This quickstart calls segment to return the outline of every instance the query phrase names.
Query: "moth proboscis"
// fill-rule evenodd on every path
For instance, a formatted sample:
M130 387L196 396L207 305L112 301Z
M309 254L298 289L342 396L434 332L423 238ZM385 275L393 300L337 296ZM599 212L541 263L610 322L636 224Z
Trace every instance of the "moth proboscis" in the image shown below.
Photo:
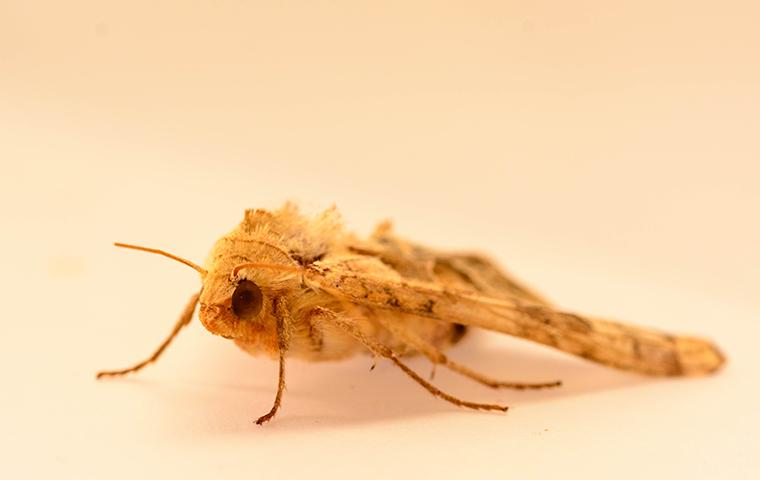
M203 287L193 295L172 331L151 357L127 369L98 372L98 378L135 372L158 358L182 328L189 323L198 303L201 324L212 333L229 339L250 354L270 356L279 362L279 382L271 410L256 420L257 425L272 419L280 407L285 384L285 359L291 356L313 361L342 359L363 351L391 361L403 372L434 395L459 406L483 410L507 411L507 406L464 401L437 388L406 365L403 355L422 354L435 366L440 365L492 388L536 389L560 386L561 382L521 383L496 380L452 360L441 351L460 340L470 327L478 327L527 339L609 366L650 375L671 376L709 374L719 369L725 359L714 343L694 337L677 336L650 329L562 311L505 272L489 259L479 254L442 252L397 238L388 222L381 223L369 238L363 239L345 231L335 206L314 217L304 216L289 202L277 211L258 209L246 210L242 223L215 243L203 267L162 250L117 243L116 245L163 255L188 265L200 273Z

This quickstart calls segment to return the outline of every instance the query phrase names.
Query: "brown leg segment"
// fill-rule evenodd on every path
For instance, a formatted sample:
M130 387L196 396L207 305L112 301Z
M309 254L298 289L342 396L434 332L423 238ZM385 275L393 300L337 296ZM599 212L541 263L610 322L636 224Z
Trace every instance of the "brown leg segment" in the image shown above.
M520 390L549 388L561 386L561 381L534 383L527 383L507 382L493 379L489 377L451 360L434 346L425 341L413 332L403 328L396 322L378 316L377 321L394 336L401 341L426 356L433 364L433 375L435 371L435 366L440 364L456 372L491 388L508 388Z
M439 389L425 380L401 361L395 353L387 346L365 335L351 322L342 319L339 315L324 309L320 309L325 317L329 319L332 323L341 328L351 335L375 355L384 357L390 360L416 382L429 391L430 393L451 403L458 406L479 410L488 410L507 411L508 407L495 404L488 404L465 401L444 392Z
M191 320L200 295L200 291L192 296L170 334L153 354L147 359L131 367L119 370L103 371L97 373L96 378L100 378L110 376L119 376L138 371L147 365L156 361L172 341L182 328L188 324Z
M285 386L285 357L289 344L289 334L290 316L286 305L284 299L277 299L275 305L275 315L277 319L277 333L278 339L279 361L278 387L273 405L268 413L258 418L255 422L257 425L261 425L274 417L280 406Z

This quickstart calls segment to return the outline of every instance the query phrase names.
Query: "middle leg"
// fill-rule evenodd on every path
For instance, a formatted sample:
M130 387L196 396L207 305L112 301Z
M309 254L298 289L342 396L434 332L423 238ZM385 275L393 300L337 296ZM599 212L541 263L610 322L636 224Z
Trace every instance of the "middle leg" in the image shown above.
M317 306L318 313L326 320L337 326L349 334L366 347L372 353L376 356L383 357L390 360L412 379L430 392L430 393L451 403L458 406L479 410L488 410L507 411L508 407L502 405L479 403L462 400L439 389L424 379L399 359L398 355L390 348L377 340L366 335L352 322L329 310Z
M501 381L489 377L451 360L433 345L426 341L413 331L403 326L400 322L378 315L375 319L399 341L424 355L432 362L433 366L442 365L449 369L489 387L494 388L508 388L521 390L557 387L561 385L561 381L533 383L525 383Z

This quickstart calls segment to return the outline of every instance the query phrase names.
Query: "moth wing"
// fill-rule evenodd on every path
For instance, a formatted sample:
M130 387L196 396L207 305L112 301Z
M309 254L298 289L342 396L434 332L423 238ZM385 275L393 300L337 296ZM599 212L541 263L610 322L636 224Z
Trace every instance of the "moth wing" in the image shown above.
M549 306L523 301L520 297L497 298L454 288L435 282L405 278L376 258L364 257L350 261L338 259L322 264L315 264L304 278L312 287L330 294L341 300L377 309L434 318L444 321L488 329L534 341L606 365L653 375L692 375L708 373L717 370L724 361L722 354L711 342L693 337L679 337L646 328L560 311Z
M403 278L449 286L456 289L495 298L510 299L519 299L525 302L547 305L550 303L517 280L491 259L483 255L475 253L453 253L440 251L407 241L395 235L389 223L385 222L379 225L368 241L357 242L348 249L355 253L376 258L399 274Z
M467 286L485 296L503 299L519 299L525 302L530 302L543 305L549 305L548 301L508 273L494 261L486 256L475 253L441 253L436 256L435 272L439 282L447 284L452 283Z

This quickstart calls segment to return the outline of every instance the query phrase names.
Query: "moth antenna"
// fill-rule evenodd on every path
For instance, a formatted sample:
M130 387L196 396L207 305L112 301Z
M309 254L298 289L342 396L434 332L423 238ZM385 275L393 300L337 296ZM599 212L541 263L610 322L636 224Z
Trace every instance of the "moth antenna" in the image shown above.
M190 261L170 253L163 250L127 244L117 242L113 244L118 247L132 249L152 253L159 254L177 261L186 265L196 270L204 277L207 275L207 270L194 263Z
M301 272L302 268L298 267L278 264L272 263L245 263L236 266L232 271L231 276L233 277L237 276L238 272L243 269L250 268L267 268L272 270L276 270L294 272Z

